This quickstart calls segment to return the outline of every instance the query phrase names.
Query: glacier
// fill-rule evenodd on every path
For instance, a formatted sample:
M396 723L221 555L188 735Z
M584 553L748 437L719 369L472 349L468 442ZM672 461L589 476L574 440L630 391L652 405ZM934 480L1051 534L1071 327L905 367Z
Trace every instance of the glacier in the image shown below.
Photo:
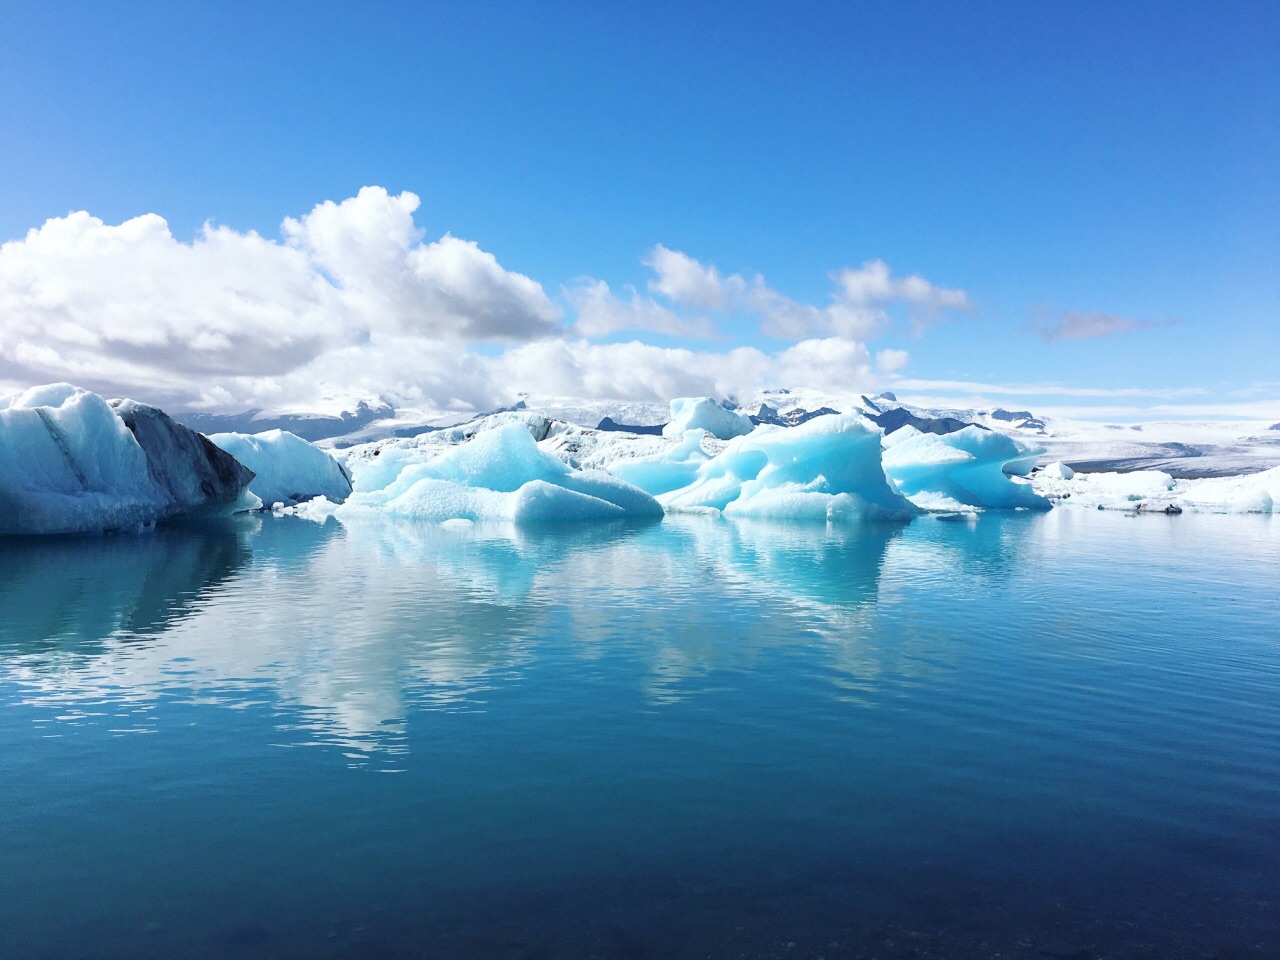
M319 496L335 504L345 501L352 491L351 481L341 464L328 453L290 432L278 429L253 434L231 433L210 434L208 439L255 473L248 490L267 505L292 506Z
M129 400L112 401L64 382L38 387L0 399L0 534L79 533L143 527L173 517L227 513L259 504L246 490L254 474L198 433L173 421L159 409Z

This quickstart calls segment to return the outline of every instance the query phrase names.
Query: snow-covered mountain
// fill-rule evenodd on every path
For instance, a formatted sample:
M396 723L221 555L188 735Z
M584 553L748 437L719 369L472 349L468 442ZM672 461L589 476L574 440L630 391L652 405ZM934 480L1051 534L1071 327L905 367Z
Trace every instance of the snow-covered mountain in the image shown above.
M353 410L344 410L339 414L319 413L267 413L257 408L237 414L211 414L199 412L179 413L173 417L184 425L207 435L218 433L246 433L253 434L274 430L284 430L310 442L350 434L372 423L395 420L396 410L384 400L358 401Z
M723 402L726 408L751 417L755 422L794 427L816 416L855 412L870 419L890 434L906 424L927 433L946 434L973 424L1042 448L1040 464L1061 461L1082 472L1160 470L1181 478L1248 474L1280 465L1280 425L1261 421L1158 420L1121 424L1047 417L1026 409L921 407L900 401L892 394L833 393L803 388L765 390L751 397ZM390 438L406 438L469 423L503 412L524 412L585 428L649 435L658 434L671 417L668 403L522 395L514 406L470 415L398 409L383 401L368 401L340 414L288 414L269 417L258 410L235 416L178 415L177 419L204 432L258 432L283 428L334 450Z

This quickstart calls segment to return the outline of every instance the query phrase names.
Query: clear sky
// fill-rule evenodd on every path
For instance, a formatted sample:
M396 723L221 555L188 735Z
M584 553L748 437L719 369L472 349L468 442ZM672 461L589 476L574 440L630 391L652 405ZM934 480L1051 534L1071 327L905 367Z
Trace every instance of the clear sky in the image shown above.
M306 405L297 383L323 381L332 396L372 392L383 370L388 391L428 405L485 404L509 387L580 392L643 394L647 370L654 394L703 386L726 394L808 375L828 385L846 363L848 384L955 402L1090 408L1119 418L1167 408L1280 417L1280 3L1255 3L185 3L0 1L0 240L13 241L0 251L0 381L76 378L194 406ZM75 210L97 218L28 237L27 232ZM240 370L231 357L264 340L277 346Z

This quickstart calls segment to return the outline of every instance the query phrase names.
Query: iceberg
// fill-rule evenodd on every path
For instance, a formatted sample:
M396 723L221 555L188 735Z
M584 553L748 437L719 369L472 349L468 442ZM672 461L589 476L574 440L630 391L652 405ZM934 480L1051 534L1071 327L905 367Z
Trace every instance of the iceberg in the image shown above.
M1100 509L1112 509L1143 512L1274 513L1280 501L1280 467L1245 475L1177 480L1163 471L1077 473L1065 478L1055 477L1046 470L1037 475L1036 484L1042 493L1060 505Z
M1176 504L1191 511L1226 513L1274 513L1280 502L1280 466L1258 473L1241 476L1217 477L1178 481Z
M906 425L885 438L884 469L900 491L917 506L934 511L950 511L970 509L1047 509L1052 505L1028 483L1013 478L1008 474L1028 471L1038 451L1003 434L973 426L942 435L921 432Z
M701 446L706 432L702 429L691 429L686 432L678 443L653 454L614 460L607 468L609 472L655 496L671 492L688 485L694 481L701 466L711 459Z
M248 489L267 505L281 504L289 507L317 497L323 497L334 503L344 502L351 493L352 484L343 467L328 453L292 433L277 429L256 434L224 433L210 435L208 439L218 447L230 454L256 474Z
M178 516L226 513L258 505L246 490L254 474L198 433L178 423L156 408L129 400L110 401L66 383L38 387L0 399L0 534L59 534L136 528Z
M758 424L704 397L676 399L662 435L594 430L525 409L509 410L407 437L389 437L330 453L285 430L203 437L156 408L130 400L110 400L68 384L51 384L0 398L0 534L74 533L146 527L171 518L227 513L271 505L274 513L320 521L374 515L448 522L451 529L482 521L546 522L659 517L668 512L770 520L823 520L910 517L924 511L970 514L983 509L1044 509L1054 504L1146 512L1273 512L1280 499L1280 467L1248 475L1179 480L1166 472L1078 473L1059 461L1031 473L1041 448L976 424L944 434L924 433L908 424L885 436L876 423L856 412Z
M657 498L669 512L721 513L726 516L765 519L848 520L857 519L904 519L920 512L888 482L881 464L881 430L856 413L818 417L797 427L759 426L749 435L732 439L720 454L700 465L692 483Z
M727 410L709 397L695 398L678 398L670 402L671 420L662 428L662 435L670 439L681 439L690 429L701 429L721 440L728 440L751 433L755 426L747 416Z
M1169 474L1161 471L1148 470L1123 473L1113 472L1082 473L1073 471L1071 477L1058 477L1047 469L1034 476L1033 482L1040 493L1056 503L1088 508L1133 510L1139 502L1168 502L1173 495L1175 482Z
M353 494L334 512L341 518L372 514L441 521L453 519L537 522L661 517L662 509L650 494L604 471L575 470L540 448L523 423L509 423L475 434L471 439L430 458L431 449L388 448L383 456L348 460L352 472Z

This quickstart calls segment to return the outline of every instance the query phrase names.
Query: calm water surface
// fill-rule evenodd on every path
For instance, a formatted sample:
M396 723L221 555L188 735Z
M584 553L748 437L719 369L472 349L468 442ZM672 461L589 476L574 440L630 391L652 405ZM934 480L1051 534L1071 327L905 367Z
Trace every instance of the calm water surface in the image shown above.
M1280 521L1262 517L1141 517L1062 509L1051 513L835 529L698 520L562 531L257 520L123 537L0 542L0 958L567 957L1273 958L1280 955Z

